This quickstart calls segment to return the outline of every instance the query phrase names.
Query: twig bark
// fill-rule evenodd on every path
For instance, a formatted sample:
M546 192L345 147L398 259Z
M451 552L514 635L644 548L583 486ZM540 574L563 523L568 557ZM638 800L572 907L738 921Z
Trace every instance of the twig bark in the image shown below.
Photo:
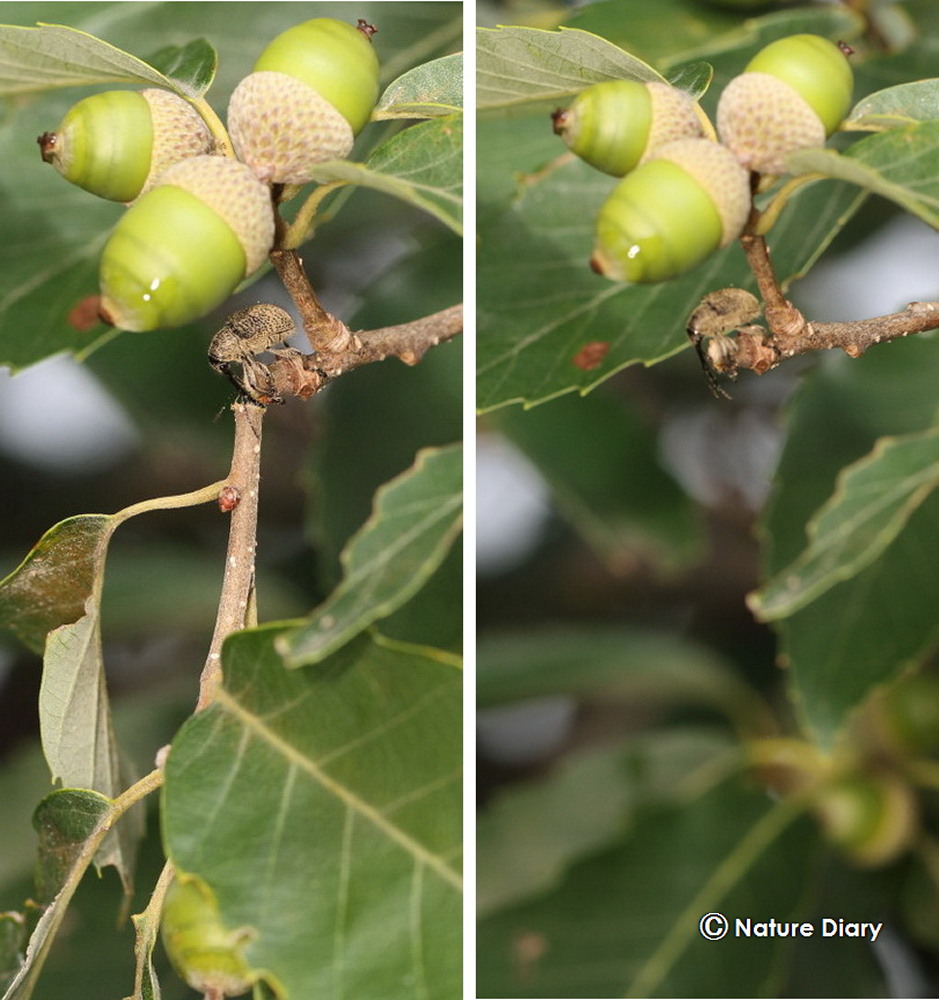
M132 917L135 930L135 987L134 997L143 996L144 984L144 975L157 937L160 917L167 892L175 874L173 863L167 860L162 869L146 907L142 912Z
M342 365L342 369L332 370L329 361L325 365L325 370L333 374L351 370L364 364L396 357L409 366L417 364L429 348L461 334L463 326L463 306L460 304L407 323L365 331L359 331L352 335L356 343L338 363Z
M806 322L802 330L795 334L780 336L770 328L769 333L760 326L749 326L740 330L732 342L732 356L715 367L723 371L749 369L761 374L769 370L787 358L819 350L841 349L851 357L858 359L870 346L929 330L939 328L939 301L911 302L906 308L898 312L862 320L846 322ZM725 342L722 348L726 355L728 348Z
M275 249L270 252L270 259L302 317L304 328L313 350L319 354L334 354L347 349L351 335L345 325L326 311L321 305L303 268L301 259L294 249Z
M760 214L754 209L747 231L739 238L760 291L765 327L751 324L739 327L733 340L723 335L733 328L715 333L704 355L706 366L713 371L734 377L741 368L763 374L785 359L813 351L839 348L855 359L873 345L933 329L939 328L939 301L913 302L901 311L868 319L846 322L810 322L784 295L776 277L764 237L758 233ZM703 301L721 294L717 291Z
M801 312L785 298L778 283L771 263L765 237L747 232L739 238L751 269L756 279L763 303L763 311L767 324L775 337L781 341L803 334L808 324Z
M354 333L322 307L309 281L296 250L277 248L270 253L271 260L300 314L314 353L307 354L291 349L271 350L275 357L268 367L247 356L243 362L262 370L270 380L270 396L253 395L259 404L242 399L233 406L235 417L235 438L230 473L218 496L221 508L231 513L231 525L221 597L214 632L201 678L197 711L211 704L221 683L221 649L226 636L251 624L254 577L262 424L267 402L280 401L287 395L309 398L335 377L364 364L395 356L410 365L418 363L427 349L462 332L462 306L456 306L408 323Z
M417 364L429 348L461 334L463 326L463 308L461 304L407 323L364 331L353 331L322 307L302 266L302 261L294 249L277 249L271 252L271 260L302 317L303 326L313 350L312 354L292 353L279 356L269 365L272 387L278 398L291 395L309 398L335 377L366 364L395 356L408 365Z
M221 681L221 649L226 636L247 626L254 583L256 540L260 474L261 434L265 407L238 401L232 408L234 412L235 432L232 461L229 475L220 495L225 498L224 505L231 513L230 531L223 582L215 628L201 678L197 710L205 708L214 698Z
M859 357L868 348L876 344L939 327L939 301L911 302L906 308L898 312L858 321L825 323L819 322L808 324L807 337L796 340L792 345L792 353L803 353L810 350L840 348L852 357Z
M417 364L429 348L461 334L463 325L463 308L461 304L407 323L365 331L350 331L346 325L324 309L315 294L296 251L292 249L275 249L270 253L271 260L300 314L313 354L278 358L269 366L275 390L280 396L295 395L307 399L333 378L368 363L396 357L408 365Z

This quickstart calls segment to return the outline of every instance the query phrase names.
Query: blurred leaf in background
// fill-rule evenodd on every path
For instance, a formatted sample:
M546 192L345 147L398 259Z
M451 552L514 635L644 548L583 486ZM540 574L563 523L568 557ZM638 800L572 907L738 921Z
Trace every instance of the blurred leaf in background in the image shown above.
M937 336L930 332L873 348L857 360L837 351L784 363L764 377L742 372L725 401L712 399L686 339L687 319L704 294L728 286L755 288L740 246L732 244L682 276L657 285L621 286L589 272L596 212L616 183L568 155L552 130L550 113L595 79L665 79L692 93L712 119L723 88L768 41L807 31L851 45L857 105L827 150L796 154L791 165L823 174L792 195L766 238L783 291L813 321L856 320L939 299L934 183L937 172L935 72L939 19L935 5L916 1L870 5L732 0L600 1L580 5L509 0L478 5L478 178L479 216L477 379L479 418L478 531L478 995L486 997L932 996L939 978L936 938L925 929L939 911L936 833L939 732L934 670L938 635L934 472ZM733 918L811 922L814 938L735 938ZM883 923L885 939L823 938L822 917ZM704 940L697 922L712 910L729 916L732 930L721 942Z

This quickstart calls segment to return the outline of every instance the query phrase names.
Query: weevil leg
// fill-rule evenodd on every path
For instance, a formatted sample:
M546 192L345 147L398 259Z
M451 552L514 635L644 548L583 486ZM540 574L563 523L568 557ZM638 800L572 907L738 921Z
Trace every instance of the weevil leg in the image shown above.
M718 378L718 372L713 365L705 346L705 337L698 331L689 326L686 331L690 341L697 355L709 389L715 398L732 399L731 395L724 389ZM735 378L736 372L729 373L731 378Z
M266 365L251 356L242 360L242 374L241 385L243 393L252 401L266 406L272 403L284 403L283 398L276 392L270 372Z

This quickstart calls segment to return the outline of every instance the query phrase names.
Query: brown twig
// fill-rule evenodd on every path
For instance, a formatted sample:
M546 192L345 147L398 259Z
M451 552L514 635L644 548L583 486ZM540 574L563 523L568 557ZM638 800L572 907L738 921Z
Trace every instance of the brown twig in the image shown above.
M351 336L346 326L322 307L303 268L301 259L294 249L274 249L269 255L272 263L302 317L304 328L313 350L319 354L340 353L348 348Z
M740 239L750 267L756 279L763 303L763 312L767 323L775 338L781 342L804 334L810 327L801 312L785 298L778 283L770 260L769 251L764 237L747 232L742 235Z
M295 250L273 250L269 256L298 310L315 355L302 365L285 361L271 366L272 370L297 372L300 368L320 374L322 382L365 364L395 356L408 365L417 364L429 348L460 333L463 325L462 304L407 323L366 331L353 332L343 323L322 307L302 266L302 262ZM288 394L311 395L303 392L290 393L288 388Z
M267 403L280 401L289 395L307 399L336 377L361 365L395 356L410 366L419 362L427 349L462 332L462 306L456 306L408 323L355 333L321 307L295 250L279 248L271 251L270 258L299 312L314 353L308 355L292 349L274 349L270 340L263 340L258 350L271 349L275 359L265 367L253 357L253 342L242 359L225 354L214 361L220 369L235 359L264 375L264 394L255 380L243 389L253 401L244 396L232 407L235 415L235 436L230 474L219 495L221 509L232 514L225 572L215 628L200 683L197 711L212 703L221 681L221 649L226 636L250 625L254 578L262 422Z
M314 350L312 354L297 353L276 358L268 367L273 389L278 398L290 395L308 399L332 379L365 364L396 357L408 365L417 364L429 348L458 335L463 328L463 306L458 305L407 323L365 331L354 332L322 307L302 266L302 261L294 250L278 249L271 252L271 260L301 315L304 329Z
M334 378L363 365L395 356L408 365L417 364L429 348L460 333L463 325L463 310L461 304L408 323L350 334L346 350L336 353L303 354L295 351L281 354L266 367L272 391L279 400L287 396L296 396L305 399L315 394Z
M939 302L935 301L911 302L903 311L867 319L848 322L810 323L810 335L803 340L797 340L791 345L793 354L814 350L840 348L852 357L860 357L867 348L879 343L934 329L939 327Z
M254 570L260 472L261 433L265 408L250 403L238 402L233 405L235 429L232 461L226 485L235 489L238 502L230 509L231 519L226 562L215 628L201 679L197 711L212 703L221 681L221 647L228 635L251 624L248 620L254 583Z
M339 362L341 369L333 370L329 363L324 366L326 371L335 374L391 357L396 357L406 364L413 365L418 363L429 348L461 334L463 326L463 305L459 304L407 323L365 331L359 331L353 335L356 343Z
M911 303L902 311L868 319L846 322L806 322L799 332L781 336L770 327L769 333L761 326L751 325L740 328L733 339L723 338L708 350L708 356L715 371L733 376L741 369L751 370L759 374L765 373L787 358L819 350L841 349L851 357L858 358L871 346L917 333L939 328L939 301Z
M917 333L939 328L939 302L912 302L903 311L857 321L806 324L804 333L784 338L775 337L758 326L748 326L740 329L733 341L722 343L720 359L716 350L708 351L716 370L729 373L742 369L752 370L761 375L787 358L817 350L841 349L852 358L858 358L871 346Z
M913 302L901 311L868 319L846 322L809 322L797 308L785 298L774 271L764 236L757 234L760 218L759 212L754 208L746 232L739 238L760 291L765 327L749 323L736 326L736 337L724 336L735 327L729 325L720 330L700 332L711 339L703 353L693 322L707 302L735 289L718 291L706 296L689 320L689 333L704 361L706 370L735 377L739 370L746 369L762 374L788 358L813 351L840 348L853 358L860 357L870 346L939 327L939 302Z

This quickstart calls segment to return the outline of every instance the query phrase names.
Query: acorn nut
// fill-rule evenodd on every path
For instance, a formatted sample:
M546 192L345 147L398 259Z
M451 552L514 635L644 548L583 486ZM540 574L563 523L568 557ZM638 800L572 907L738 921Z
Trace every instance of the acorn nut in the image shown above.
M347 157L355 137L368 121L378 98L379 64L370 40L373 28L361 21L359 27L331 18L316 18L292 27L275 38L259 57L252 73L238 84L228 106L228 128L237 156L254 169L264 183L303 184L312 179L311 168L316 163Z
M597 221L595 247L591 265L595 271L613 280L634 283L654 283L681 275L739 236L748 218L751 202L748 174L725 147L702 137L671 142L657 150L653 156L621 180L602 207Z
M100 266L101 301L99 310L102 320L125 330L143 331L183 325L202 317L225 300L240 282L262 265L274 240L274 216L269 190L245 164L220 156L199 156L182 161L165 172L155 186L128 209L117 224L103 250Z
M552 116L554 130L577 156L601 171L616 176L623 176L651 155L659 147L676 139L703 136L703 128L694 102L683 92L665 83L627 80L612 80L594 84L581 91L566 110L558 109Z
M850 107L853 85L853 75L844 50L823 36L800 34L777 40L764 48L748 64L743 74L734 78L722 92L717 111L717 128L722 142L729 146L748 170L771 174L786 173L786 156L796 150L823 146L826 138L836 130Z
M180 160L210 152L215 144L201 117L186 101L169 91L151 88L140 91L111 91L90 96L76 103L67 113L56 131L43 133L38 139L42 158L73 184L106 199L129 203L151 188L165 170Z
M916 797L907 783L897 776L886 773L877 775L856 775L844 778L825 789L816 806L816 811L828 839L856 864L863 867L881 866L892 861L910 846L918 829L918 809Z

